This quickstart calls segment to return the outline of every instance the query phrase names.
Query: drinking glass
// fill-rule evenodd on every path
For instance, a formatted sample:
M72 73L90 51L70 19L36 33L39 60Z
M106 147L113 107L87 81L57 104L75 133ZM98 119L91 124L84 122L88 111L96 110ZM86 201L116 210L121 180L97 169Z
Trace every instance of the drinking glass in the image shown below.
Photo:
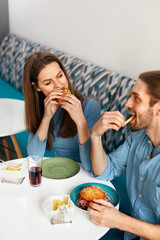
M31 186L37 187L35 186L40 186L42 179L42 162L43 158L41 156L37 155L31 155L33 156L29 156L28 159L29 175L29 179Z

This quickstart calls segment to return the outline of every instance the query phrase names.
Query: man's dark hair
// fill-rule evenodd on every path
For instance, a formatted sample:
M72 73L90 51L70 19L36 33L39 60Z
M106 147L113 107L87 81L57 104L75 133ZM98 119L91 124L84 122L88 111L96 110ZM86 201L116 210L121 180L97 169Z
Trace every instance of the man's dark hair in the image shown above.
M140 73L139 79L146 83L148 87L148 92L151 96L151 98L150 105L152 106L159 101L160 101L160 71L148 71L150 72L145 72L141 74Z

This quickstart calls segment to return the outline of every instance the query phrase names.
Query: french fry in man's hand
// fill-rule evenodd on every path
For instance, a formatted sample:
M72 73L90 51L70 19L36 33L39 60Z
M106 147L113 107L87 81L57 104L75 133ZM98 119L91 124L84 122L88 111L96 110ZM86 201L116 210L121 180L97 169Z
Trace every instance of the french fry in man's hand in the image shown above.
M124 126L130 122L134 117L135 116L131 116L128 120L125 121Z

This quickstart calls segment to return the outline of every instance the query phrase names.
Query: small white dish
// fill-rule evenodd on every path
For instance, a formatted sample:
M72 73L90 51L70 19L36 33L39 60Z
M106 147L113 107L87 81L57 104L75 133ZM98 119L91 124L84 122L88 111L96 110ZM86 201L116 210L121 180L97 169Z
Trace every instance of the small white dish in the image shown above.
M51 222L51 224L61 226L59 225L64 225L72 223L73 218L75 214L75 209L74 205L71 200L69 195L65 194L67 195L54 195L49 197L44 201L42 205L42 209L45 215ZM68 200L70 204L70 207L67 206L69 205L63 205L59 206L57 210L54 210L53 207L53 201L57 200L61 200L61 201L65 202L65 197L68 197Z
M14 183L18 184L22 183L28 171L27 172L28 168L27 161L26 159L19 159L15 161L13 160L12 160L0 163L0 172L1 182ZM21 169L19 170L6 170L7 167L19 167L17 166L21 165Z

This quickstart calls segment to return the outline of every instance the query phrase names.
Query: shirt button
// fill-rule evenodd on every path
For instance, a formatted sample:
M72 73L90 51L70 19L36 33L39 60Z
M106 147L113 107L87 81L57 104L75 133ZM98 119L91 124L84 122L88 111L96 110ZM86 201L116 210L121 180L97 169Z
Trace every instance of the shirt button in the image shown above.
M136 213L134 213L134 216L136 216Z
M140 193L139 195L140 199L142 196Z
M143 181L143 177L142 177L139 179Z
M150 143L150 140L148 140L148 143Z
M147 156L147 160L148 159L151 157Z

